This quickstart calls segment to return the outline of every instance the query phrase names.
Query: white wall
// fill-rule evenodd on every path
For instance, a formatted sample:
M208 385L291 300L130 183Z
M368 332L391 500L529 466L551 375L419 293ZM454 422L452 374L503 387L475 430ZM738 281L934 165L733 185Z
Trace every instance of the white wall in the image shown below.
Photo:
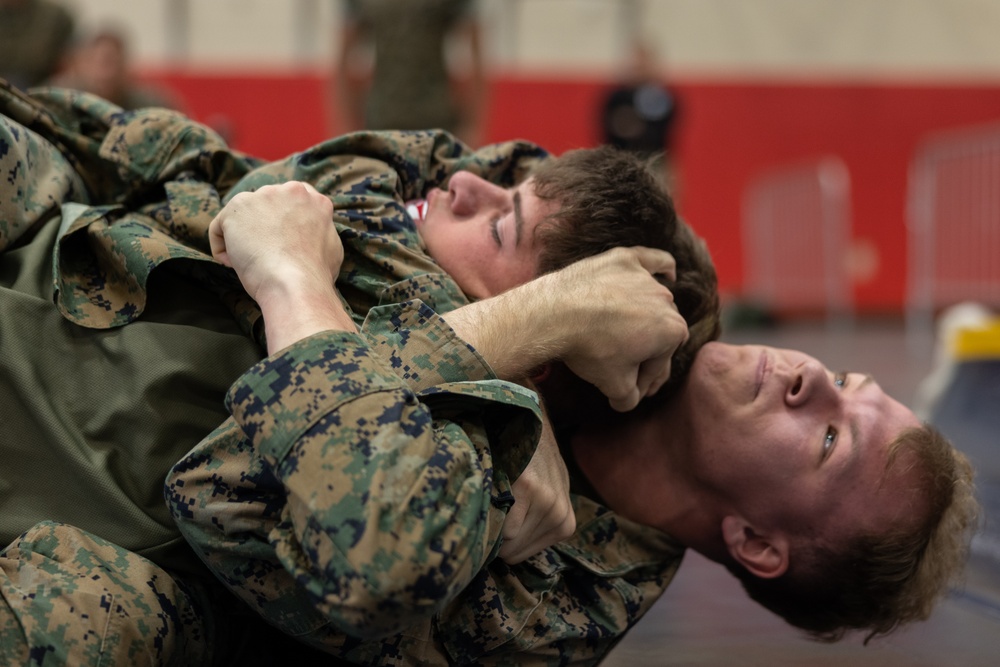
M131 40L133 58L139 66L156 67L179 65L196 69L261 69L280 70L304 66L315 67L325 66L332 61L339 17L337 2L329 0L59 0L76 11L83 32L109 23L125 28Z
M925 74L1000 77L1000 3L996 0L646 0L646 22L670 48L671 59L679 69L708 73L732 72L770 74L890 75L894 77Z
M130 40L130 46L134 59L141 63L160 63L168 59L169 18L168 13L169 3L164 0L56 0L75 11L80 29L85 30L110 25L125 31Z
M646 37L659 46L674 73L699 75L916 76L1000 78L1000 0L479 0L489 58L497 69L592 74L613 70L625 50L629 25L636 24ZM286 69L296 67L328 68L334 57L340 16L338 0L62 0L77 11L83 27L91 27L110 20L130 30L137 64L154 67L176 64L194 68Z

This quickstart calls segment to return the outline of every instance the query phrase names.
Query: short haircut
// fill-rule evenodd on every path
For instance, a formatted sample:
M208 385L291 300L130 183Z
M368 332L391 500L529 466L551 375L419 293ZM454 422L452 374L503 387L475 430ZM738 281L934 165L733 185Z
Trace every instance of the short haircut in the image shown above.
M849 630L867 632L866 642L875 636L888 634L904 623L928 618L935 603L962 572L973 532L978 525L979 507L973 493L973 470L967 459L936 428L927 425L906 429L889 444L886 474L899 456L909 451L919 474L919 488L924 504L924 516L908 525L881 532L856 534L847 544L835 545L820 542L793 552L788 572L776 579L760 579L733 562L726 565L741 581L750 597L819 641L839 641Z
M676 305L689 326L689 339L673 356L670 386L686 376L698 349L706 343L717 338L720 332L720 310L716 272L704 242L677 216L672 200L648 161L616 148L602 147L573 150L542 162L532 172L534 193L541 200L558 204L557 209L540 224L536 233L542 249L538 269L539 275L562 268L576 261L616 247L644 246L669 251L676 259L677 281L663 283L671 290Z

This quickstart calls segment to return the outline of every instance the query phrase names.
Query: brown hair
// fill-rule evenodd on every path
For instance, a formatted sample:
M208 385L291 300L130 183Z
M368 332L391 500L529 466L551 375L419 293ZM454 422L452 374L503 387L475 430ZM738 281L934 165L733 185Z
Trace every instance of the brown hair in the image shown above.
M735 563L726 565L741 581L750 597L819 641L838 641L850 630L867 631L866 642L875 636L888 634L904 623L927 619L935 603L960 574L967 557L969 542L978 522L979 508L973 494L972 469L966 457L954 448L940 432L928 425L905 430L890 444L886 473L901 453L913 453L926 512L923 517L907 527L857 535L845 545L813 544L793 553L789 569L783 576L771 580L757 578Z
M643 246L669 251L677 262L677 281L664 283L671 291L679 311L689 326L689 339L673 356L670 386L674 385L686 375L698 349L707 342L718 337L720 330L719 303L716 272L704 242L677 216L672 200L651 168L650 163L630 153L606 146L574 150L542 163L532 171L534 193L542 200L558 203L558 208L539 225L536 232L542 248L538 270L539 275L562 268L576 261L616 247Z

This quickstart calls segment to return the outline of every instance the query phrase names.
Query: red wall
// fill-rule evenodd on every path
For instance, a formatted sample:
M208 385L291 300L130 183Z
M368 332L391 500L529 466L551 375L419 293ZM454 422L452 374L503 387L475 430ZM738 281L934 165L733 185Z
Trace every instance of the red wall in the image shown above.
M906 258L906 187L908 164L922 138L935 130L1000 119L1000 87L950 87L939 85L831 85L741 84L695 84L681 88L687 106L681 158L684 172L683 211L708 239L725 286L737 285L742 271L737 223L740 215L740 195L746 183L758 170L825 153L839 154L847 165L851 176L853 237L870 241L877 252L878 270L866 281L856 285L855 297L859 306L871 310L899 310L903 300Z
M682 104L678 130L677 158L681 175L680 210L708 241L718 265L722 289L738 293L742 271L739 231L741 193L749 179L760 170L828 153L839 154L847 164L852 180L853 238L869 241L876 251L878 262L874 275L855 286L858 308L870 311L897 311L903 302L905 271L905 192L908 163L922 137L935 130L1000 120L1000 85L831 83L820 85L782 81L739 81L677 80L675 85ZM212 76L165 72L144 77L170 85L182 97L191 116L215 126L226 118L232 144L243 151L274 159L322 140L327 135L326 80L319 73L273 76ZM573 147L593 145L597 141L596 110L605 80L500 77L493 81L487 139L491 141L526 137L558 153Z

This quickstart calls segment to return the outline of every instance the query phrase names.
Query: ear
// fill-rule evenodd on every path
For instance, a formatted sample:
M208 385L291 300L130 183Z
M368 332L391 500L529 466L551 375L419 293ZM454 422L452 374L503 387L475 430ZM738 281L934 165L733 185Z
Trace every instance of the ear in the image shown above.
M730 515L722 519L722 536L730 556L758 578L775 578L781 576L787 570L789 562L789 547L787 539L779 533L758 532L749 522L740 517Z
M547 363L532 370L529 375L531 381L536 384L541 384L551 375L551 364Z

